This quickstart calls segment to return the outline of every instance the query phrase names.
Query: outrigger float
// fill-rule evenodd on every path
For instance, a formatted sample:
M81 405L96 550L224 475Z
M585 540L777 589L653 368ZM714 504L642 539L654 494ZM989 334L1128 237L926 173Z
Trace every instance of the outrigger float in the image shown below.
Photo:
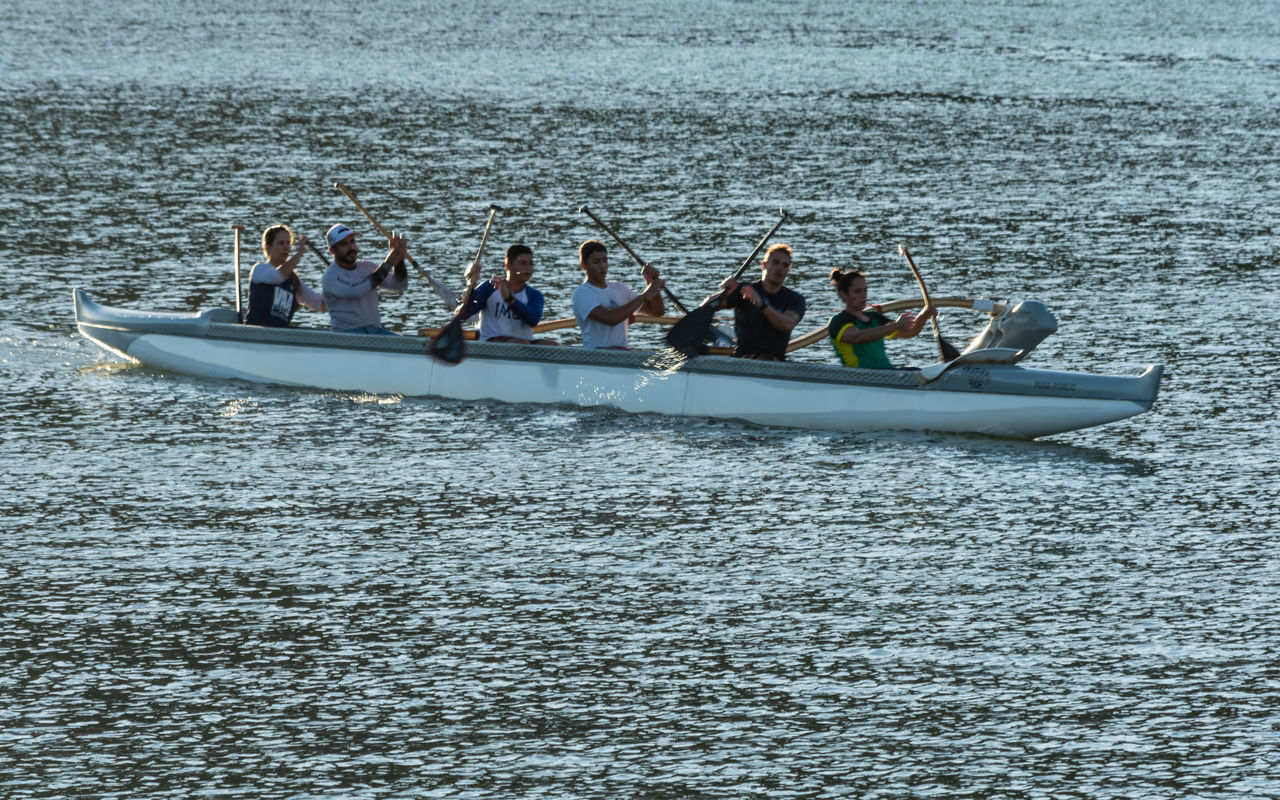
M1020 438L1034 438L1118 421L1150 409L1156 398L1163 367L1154 364L1137 376L1098 375L1021 367L1019 363L1057 324L1044 305L1033 301L1001 305L965 298L934 298L934 305L967 308L992 314L986 326L956 360L915 370L876 370L792 361L779 363L730 358L725 349L710 347L708 354L685 358L671 351L619 351L470 341L465 360L453 366L425 356L432 331L401 337L340 333L311 328L268 328L241 324L236 310L217 308L197 313L165 313L120 309L98 304L78 288L73 293L78 332L105 349L146 366L193 376L326 390L470 400L613 407L624 411L737 420L763 425L839 431L905 430L971 433ZM824 329L792 342L793 349L826 337ZM885 312L920 306L921 300L884 304ZM544 323L535 332L573 325L570 320ZM673 318L641 318L670 325Z

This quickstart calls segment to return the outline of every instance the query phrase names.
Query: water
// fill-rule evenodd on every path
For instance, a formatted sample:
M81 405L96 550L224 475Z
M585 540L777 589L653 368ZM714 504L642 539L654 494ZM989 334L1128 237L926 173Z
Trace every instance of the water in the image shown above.
M0 299L0 488L7 503L0 554L0 793L7 797L1280 797L1278 523L1275 405L1280 27L1277 3L663 3L384 3L287 9L267 3L18 3L0 35L5 293ZM375 217L406 232L421 263L456 286L493 202L503 206L488 252L520 239L534 246L549 317L568 316L577 242L600 233L576 208L587 203L694 303L750 251L780 205L814 220L781 233L797 250L791 285L809 298L808 332L838 305L824 277L835 266L868 270L872 299L911 297L917 289L895 246L908 240L933 293L1044 300L1061 322L1029 364L1126 375L1163 362L1167 375L1153 411L1110 426L1028 442L924 434L838 435L590 410L310 392L186 378L124 364L74 334L69 290L79 285L110 305L177 311L231 302L231 224L247 226L246 263L264 226L284 220L315 237L336 220L373 233L332 183L350 183ZM383 309L390 326L409 330L444 319L421 283ZM927 363L934 345L925 337L889 346L896 361ZM980 318L956 310L940 322L953 342L976 332ZM612 272L634 282L636 268L615 248ZM799 358L832 360L819 346Z

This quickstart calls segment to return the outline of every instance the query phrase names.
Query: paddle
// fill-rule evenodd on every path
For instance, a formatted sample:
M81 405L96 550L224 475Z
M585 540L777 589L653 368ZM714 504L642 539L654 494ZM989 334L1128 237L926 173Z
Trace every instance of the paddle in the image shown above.
M728 289L722 289L691 312L687 314L667 332L665 339L669 346L686 357L690 357L697 354L707 337L707 333ZM729 281L738 280L777 230L786 222L792 218L786 211L779 208L780 218L756 246Z
M621 239L619 235L585 205L579 207L579 212L585 214L607 233L643 268L646 263L628 244ZM683 305L668 287L664 285L662 290L680 312L685 315L689 313L687 308ZM725 346L733 346L733 337L726 331L716 329L714 333L718 343L725 343Z
M960 353L954 346L944 340L941 336L936 314L931 320L935 340L938 345L942 362L949 362L959 357ZM913 260L907 245L904 243L899 245L899 252L905 257L921 291L923 300L926 308L931 308L931 302L923 279Z
M462 328L466 303L469 302L476 280L469 279L463 294L463 300L456 308L452 318L433 338L427 349L428 354L449 364L456 364L461 362L465 356L465 342ZM502 209L495 204L488 204L489 215L474 263L479 265L492 224L496 213Z
M234 282L235 290L235 310L238 318L243 322L241 294L241 235L246 227L242 225L234 224L230 226L234 233L234 262L235 278Z
M306 242L311 251L318 257L327 269L330 263L330 259L326 258L323 252L319 250L317 246L308 238Z
M444 303L449 311L455 310L458 304L458 298L453 292L427 273L416 261L411 255L407 255L407 260L412 264L419 274L430 286L435 293ZM362 212L379 233L390 240L391 236L372 216L357 199L351 189L339 182L335 182L334 186L351 200L358 210Z

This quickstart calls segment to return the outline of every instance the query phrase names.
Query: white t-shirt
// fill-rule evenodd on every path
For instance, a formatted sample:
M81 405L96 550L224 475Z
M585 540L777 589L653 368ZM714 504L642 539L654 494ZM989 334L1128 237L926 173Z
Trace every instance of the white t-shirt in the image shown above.
M612 309L625 305L635 299L638 295L622 282L609 281L606 288L600 288L584 282L573 292L572 301L574 315L581 333L583 347L591 348L628 347L628 334L629 320L625 320L615 325L609 325L590 318L589 313L597 307Z

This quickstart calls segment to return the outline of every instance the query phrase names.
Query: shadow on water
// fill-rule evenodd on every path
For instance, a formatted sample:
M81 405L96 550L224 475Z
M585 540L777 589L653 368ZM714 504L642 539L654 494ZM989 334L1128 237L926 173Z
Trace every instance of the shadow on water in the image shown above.
M668 416L648 413L635 414L608 407L584 408L570 404L538 405L483 401L467 402L423 398L405 398L406 405L424 404L435 409L465 409L465 415L480 417L479 423L506 424L517 420L538 430L568 428L574 436L621 435L644 438L647 434L681 439L691 445L710 444L720 448L728 437L746 451L810 450L816 453L838 454L851 448L861 451L907 452L916 457L927 457L929 453L945 453L948 458L1001 463L1015 469L1021 466L1050 467L1056 464L1103 465L1120 468L1134 477L1151 473L1152 463L1140 457L1119 455L1101 447L1079 445L1050 439L1023 440L977 434L899 431L837 432L765 426L742 420Z

